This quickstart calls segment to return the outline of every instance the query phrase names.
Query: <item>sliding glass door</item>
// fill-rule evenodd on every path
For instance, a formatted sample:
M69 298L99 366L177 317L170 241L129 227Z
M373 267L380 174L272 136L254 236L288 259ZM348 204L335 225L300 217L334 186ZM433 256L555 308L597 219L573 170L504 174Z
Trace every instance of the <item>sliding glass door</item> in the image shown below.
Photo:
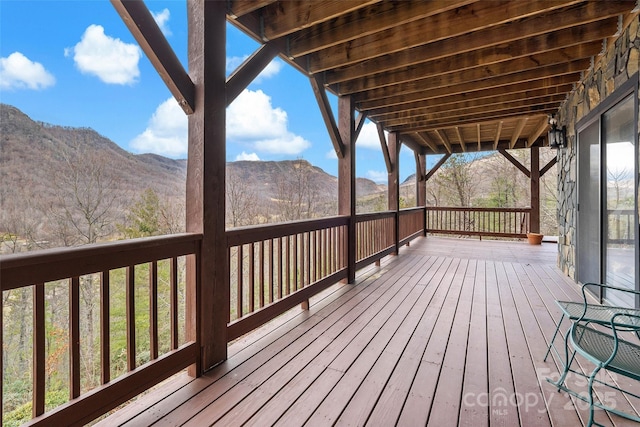
M638 156L636 122L637 118L635 92L596 113L578 129L578 175L577 278L580 283L596 282L624 288L637 289L638 260ZM639 303L632 295L618 291L610 291L600 296L612 305L635 306Z

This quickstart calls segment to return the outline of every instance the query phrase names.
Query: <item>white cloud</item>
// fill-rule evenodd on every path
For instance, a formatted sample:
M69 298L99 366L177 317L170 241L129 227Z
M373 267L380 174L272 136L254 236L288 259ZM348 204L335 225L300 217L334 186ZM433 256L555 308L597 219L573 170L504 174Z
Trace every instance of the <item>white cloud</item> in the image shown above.
M151 12L153 17L160 29L163 34L167 37L173 34L168 26L168 22L170 18L170 11L166 8L159 12Z
M5 90L22 89L30 89L35 90L47 88L55 84L55 79L53 75L46 70L42 64L30 60L20 52L15 52L6 57L0 58L0 88Z
M269 63L254 80L253 83L259 83L265 79L273 77L279 73L283 66L283 62L276 58ZM241 57L234 56L234 57L226 57L226 68L227 74L229 74L236 70L249 56L245 55Z
M150 152L171 157L184 157L187 153L188 123L187 117L175 99L171 97L158 106L151 118L145 131L134 139L130 144L133 150L139 153Z
M387 172L372 170L368 170L366 174L366 177L377 183L386 183L388 180L388 174Z
M245 89L233 102L227 109L227 139L249 145L256 151L277 154L298 155L311 146L311 143L300 136L294 134L288 130L288 122L287 113L282 109L272 107L271 98L260 90L254 91Z
M356 142L357 146L370 149L380 150L381 146L379 137L376 125L372 122L368 121L364 124ZM388 138L388 132L385 131L385 134Z
M65 49L65 56L73 54L73 58L77 67L82 73L96 76L105 83L112 84L133 84L138 80L140 73L138 66L141 55L141 50L137 45L125 43L119 39L105 35L103 27L99 25L90 25L85 31L80 41L72 48Z
M335 151L335 149L332 149L328 151L325 156L328 159L338 159L338 157Z
M242 153L238 154L235 159L237 161L260 161L260 160L259 156L255 153L247 153L243 150Z

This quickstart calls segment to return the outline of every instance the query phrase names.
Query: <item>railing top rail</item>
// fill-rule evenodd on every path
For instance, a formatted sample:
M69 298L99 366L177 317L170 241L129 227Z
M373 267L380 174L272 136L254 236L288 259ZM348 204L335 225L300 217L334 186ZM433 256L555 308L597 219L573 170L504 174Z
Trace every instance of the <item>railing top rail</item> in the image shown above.
M356 222L361 222L373 220L377 219L392 218L396 215L394 211L382 211L384 212L379 212L359 214L356 215Z
M471 207L452 207L432 206L428 206L425 210L432 211L467 211L490 212L531 212L531 207L515 208L493 208Z
M196 251L202 235L197 233L182 233L176 234L93 244L75 247L55 248L0 256L0 281L2 291L18 288L24 286L69 278L162 259L190 254Z
M404 213L409 213L422 211L426 208L423 206L419 206L417 207L413 207L400 209L399 211L401 214Z
M341 226L346 226L349 222L349 216L336 216L311 220L294 221L272 224L242 227L231 229L226 231L227 247L231 247L254 242L283 237L296 234Z

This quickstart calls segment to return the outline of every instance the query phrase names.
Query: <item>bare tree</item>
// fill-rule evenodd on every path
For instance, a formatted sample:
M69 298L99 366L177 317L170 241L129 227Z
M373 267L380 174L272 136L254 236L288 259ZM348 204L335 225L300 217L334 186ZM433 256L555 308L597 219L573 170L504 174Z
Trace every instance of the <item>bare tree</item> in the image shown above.
M64 159L65 170L55 176L53 182L56 199L49 207L49 215L57 229L54 233L64 245L72 245L94 243L100 239L112 233L116 214L119 210L117 204L116 181L114 176L110 174L106 166L97 155L89 153L82 153L75 149L76 153L64 152Z
M257 202L257 196L255 192L240 175L238 172L232 169L227 169L226 186L226 222L232 227L236 227L256 224L260 222L260 216L258 212L260 206Z
M312 167L305 161L300 160L293 164L293 169L290 174L280 174L276 184L278 213L281 220L286 221L296 220L308 218L313 218L317 202L317 190L312 178Z

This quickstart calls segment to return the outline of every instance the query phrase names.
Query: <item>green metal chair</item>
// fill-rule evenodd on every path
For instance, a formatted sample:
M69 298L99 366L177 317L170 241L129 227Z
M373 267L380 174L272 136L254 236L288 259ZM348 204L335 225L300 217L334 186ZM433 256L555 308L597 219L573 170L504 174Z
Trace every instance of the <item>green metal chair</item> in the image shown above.
M616 385L596 379L598 372L603 369L636 380L640 380L640 345L624 340L618 336L621 331L633 331L637 333L640 331L640 316L626 313L616 313L611 317L607 328L596 329L591 326L592 322L582 318L577 319L572 325L565 344L565 365L563 373L557 382L547 379L560 390L564 390L573 396L589 403L589 417L588 426L601 425L594 422L594 406L640 423L640 417L603 404L595 400L593 394L593 383L599 383L640 400L640 396L620 388ZM568 388L564 383L569 371L588 379L587 397ZM596 366L589 375L569 368L576 352ZM574 349L570 359L569 352L569 341Z
M567 301L555 301L562 313L562 315L558 323L548 347L547 351L543 360L546 361L552 347L560 359L562 359L560 355L554 347L554 342L560 330L563 321L567 318L573 323L579 319L587 323L594 323L607 326L614 315L619 313L632 315L636 316L640 315L640 309L596 304L589 304L587 301L587 295L586 291L588 287L598 287L601 289L608 289L625 292L636 295L640 295L640 291L601 284L593 283L587 283L582 286L583 302ZM633 330L640 339L640 332L635 327L640 326L640 322L632 321L633 317L629 318L630 325L622 330Z

